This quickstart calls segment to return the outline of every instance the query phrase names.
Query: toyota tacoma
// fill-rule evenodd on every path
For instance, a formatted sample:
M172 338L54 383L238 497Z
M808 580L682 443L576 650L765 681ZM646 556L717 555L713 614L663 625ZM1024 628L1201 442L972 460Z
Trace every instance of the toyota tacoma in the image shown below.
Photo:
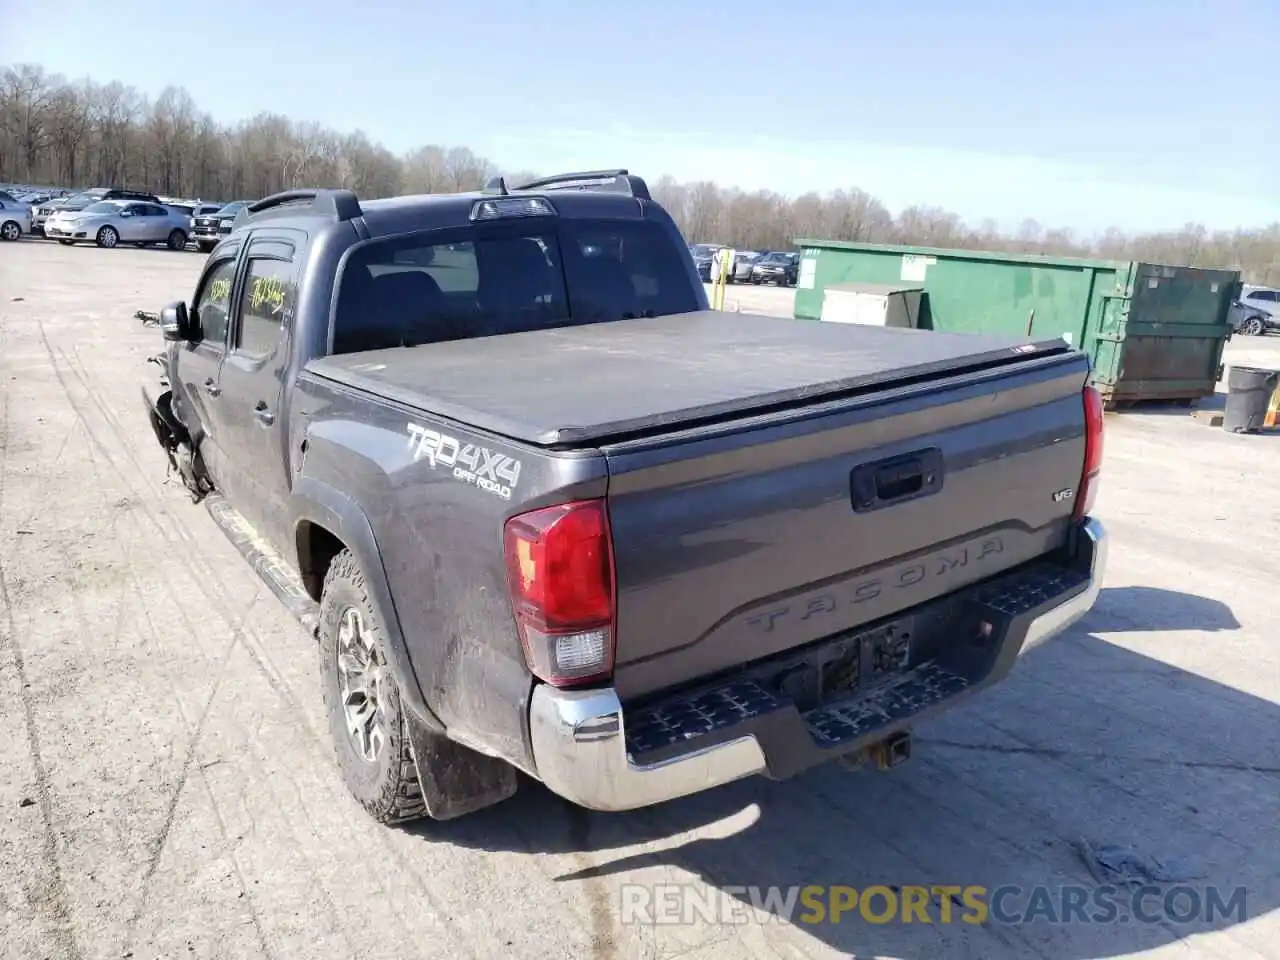
M339 768L351 793L380 822L456 817L511 797L521 770L571 802L596 810L636 809L758 774L781 779L830 760L890 767L909 756L911 727L1005 677L1020 654L1078 620L1096 601L1108 552L1102 525L1090 516L1102 455L1102 410L1085 355L1064 343L812 322L710 311L687 245L642 178L613 169L563 175L514 186L497 177L479 192L363 201L345 190L288 191L247 205L211 253L190 301L164 307L161 385L142 389L151 427L183 484L317 640L321 685Z

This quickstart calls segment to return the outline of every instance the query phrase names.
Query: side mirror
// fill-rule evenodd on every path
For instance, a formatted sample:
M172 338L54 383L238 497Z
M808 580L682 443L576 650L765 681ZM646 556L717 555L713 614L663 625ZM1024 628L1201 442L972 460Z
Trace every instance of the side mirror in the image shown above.
M160 315L160 324L165 341L178 342L194 340L194 331L185 301L176 301L164 307Z

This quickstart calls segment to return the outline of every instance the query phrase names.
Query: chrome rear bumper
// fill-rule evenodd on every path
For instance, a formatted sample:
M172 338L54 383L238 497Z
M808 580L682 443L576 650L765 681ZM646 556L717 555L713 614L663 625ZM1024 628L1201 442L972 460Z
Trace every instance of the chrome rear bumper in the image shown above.
M766 771L769 766L760 740L753 732L716 738L714 744L653 763L635 762L626 746L624 709L615 689L565 690L542 684L534 689L530 707L530 733L537 775L553 792L584 807L602 811L621 811L643 807L685 796ZM1029 622L1021 640L1019 654L1070 627L1092 608L1100 591L1107 563L1107 535L1101 523L1087 518L1077 531L1081 541L1081 566L1087 565L1086 586L1058 604L1037 613Z

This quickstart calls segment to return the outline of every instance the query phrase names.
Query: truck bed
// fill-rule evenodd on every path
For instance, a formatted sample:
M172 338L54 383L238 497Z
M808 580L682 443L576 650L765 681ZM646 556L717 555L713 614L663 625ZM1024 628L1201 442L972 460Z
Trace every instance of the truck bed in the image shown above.
M306 369L317 376L520 441L546 447L592 445L667 428L775 409L816 399L1009 364L1070 351L1064 342L837 324L711 311L704 311L327 357L311 361Z

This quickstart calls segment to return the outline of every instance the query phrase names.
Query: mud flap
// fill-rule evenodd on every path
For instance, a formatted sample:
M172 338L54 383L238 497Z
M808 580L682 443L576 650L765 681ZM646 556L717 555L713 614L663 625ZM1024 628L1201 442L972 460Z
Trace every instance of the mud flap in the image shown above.
M412 712L406 712L417 773L425 807L430 817L436 820L449 820L507 800L516 793L518 783L516 769L505 761L485 755L434 732L414 717Z

